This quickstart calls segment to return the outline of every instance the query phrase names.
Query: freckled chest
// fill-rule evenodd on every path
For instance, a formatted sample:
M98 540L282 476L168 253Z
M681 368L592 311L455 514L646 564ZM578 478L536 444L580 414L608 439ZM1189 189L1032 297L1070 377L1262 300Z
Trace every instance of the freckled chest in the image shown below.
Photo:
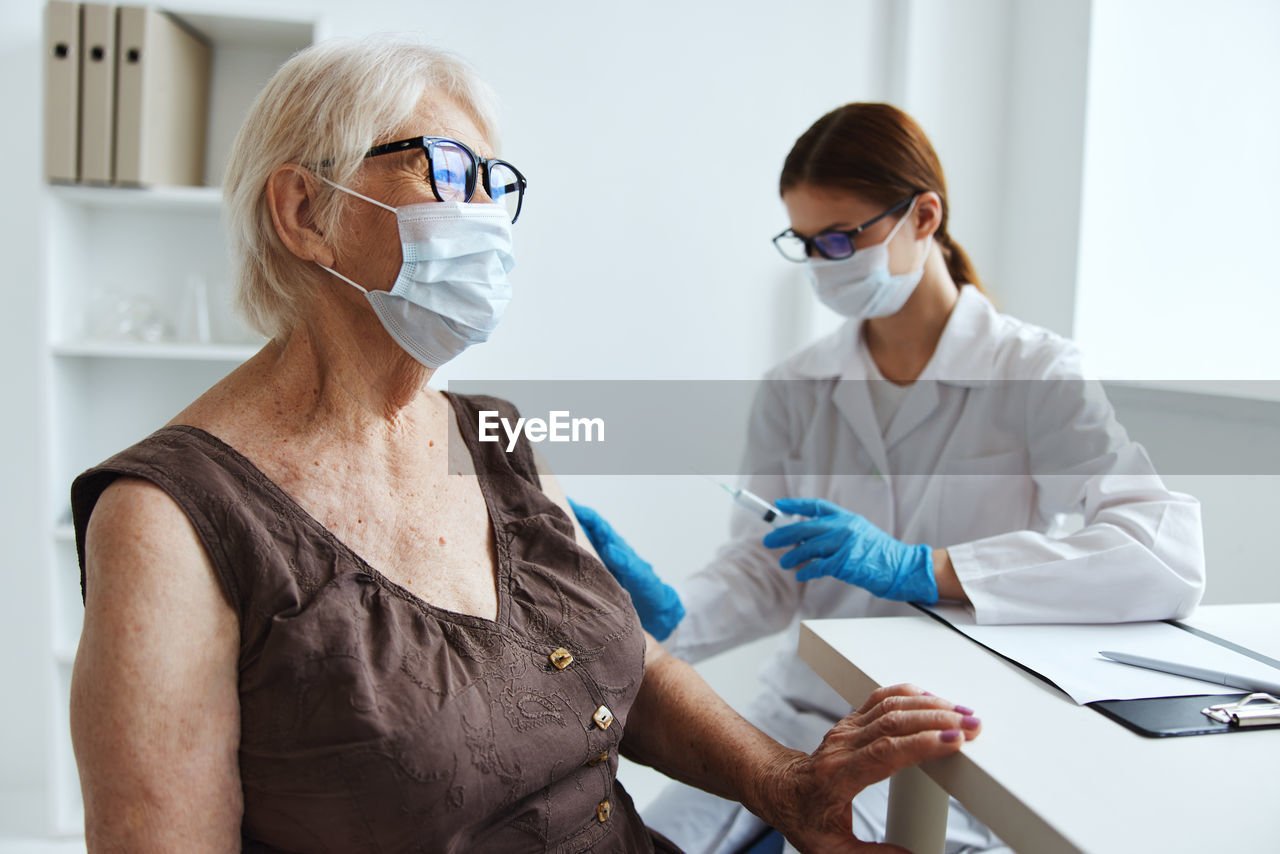
M496 556L489 516L477 478L469 466L461 473L445 473L445 444L432 442L417 459L391 461L357 454L329 455L320 450L275 457L267 473L307 511L372 568L424 600L444 609L493 619L498 609L495 588Z

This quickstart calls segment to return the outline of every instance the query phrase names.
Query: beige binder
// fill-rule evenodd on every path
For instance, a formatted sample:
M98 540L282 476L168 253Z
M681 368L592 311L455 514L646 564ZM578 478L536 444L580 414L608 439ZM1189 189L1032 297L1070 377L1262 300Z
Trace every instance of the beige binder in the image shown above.
M79 172L81 182L107 184L112 182L114 169L113 155L116 81L116 7L98 3L82 3Z
M202 185L212 50L205 41L173 17L152 7L120 6L118 15L116 136L115 141L115 182L134 185Z
M79 3L51 0L45 8L45 35L44 146L46 179L58 182L74 182L78 179L80 43L81 16Z

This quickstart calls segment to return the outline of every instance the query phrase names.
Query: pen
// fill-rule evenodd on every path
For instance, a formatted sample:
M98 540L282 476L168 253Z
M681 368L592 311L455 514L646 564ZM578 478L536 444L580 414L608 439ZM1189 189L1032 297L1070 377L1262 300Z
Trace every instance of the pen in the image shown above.
M1253 692L1265 692L1280 697L1280 682L1233 674L1199 667L1113 651L1099 651L1099 655L1121 663L1193 678Z

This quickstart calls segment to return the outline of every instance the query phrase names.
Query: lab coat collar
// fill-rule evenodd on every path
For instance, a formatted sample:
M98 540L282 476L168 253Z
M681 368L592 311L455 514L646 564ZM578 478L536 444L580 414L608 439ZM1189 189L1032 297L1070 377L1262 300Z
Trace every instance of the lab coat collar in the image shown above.
M964 285L932 357L920 375L919 380L930 380L949 385L971 387L984 385L996 378L996 357L999 346L1000 316L993 305L979 289L972 285Z
M983 385L995 377L999 314L987 298L973 285L964 285L934 353L919 379L969 387ZM835 378L857 381L869 379L870 354L865 345L861 320L851 319L834 332L794 356L789 367L794 375L807 378Z

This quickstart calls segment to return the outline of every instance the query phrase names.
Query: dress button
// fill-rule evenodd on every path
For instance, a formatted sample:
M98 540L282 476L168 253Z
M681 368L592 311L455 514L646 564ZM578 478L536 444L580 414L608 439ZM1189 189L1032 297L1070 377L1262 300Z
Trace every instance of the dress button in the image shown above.
M562 647L550 653L549 658L552 664L559 670L563 670L569 666L574 660L572 654L566 649Z
M598 821L602 823L606 821L610 818L611 810L611 805L608 800L604 800L597 806L596 813Z
M605 751L591 758L587 763L589 767L596 767L608 761L610 757L609 751Z
M593 715L594 722L602 729L608 729L614 719L613 713L606 706L602 705L597 708Z

